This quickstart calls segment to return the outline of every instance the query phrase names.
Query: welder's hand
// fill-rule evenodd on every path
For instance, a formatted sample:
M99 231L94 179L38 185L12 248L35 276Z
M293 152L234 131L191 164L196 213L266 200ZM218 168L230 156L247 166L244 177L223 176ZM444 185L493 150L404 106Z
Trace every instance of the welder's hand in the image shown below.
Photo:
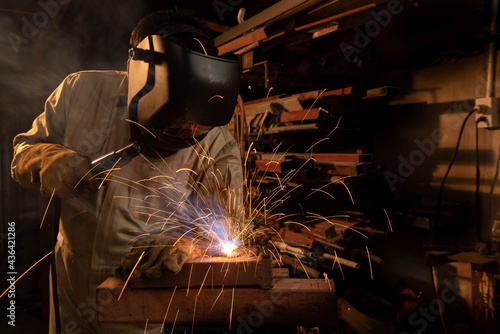
M128 276L138 261L142 253L144 252L142 259L135 269L131 277L132 279L153 278L159 278L167 270L176 273L180 271L185 262L201 256L200 250L189 241L184 238L176 239L160 234L152 234L152 235L141 237L135 243L130 253L125 255L122 259L120 271Z
M94 174L90 172L91 168L89 160L85 157L76 152L58 144L46 143L40 143L32 146L26 150L18 161L15 171L16 180L25 188L40 192L43 196L50 197L55 189L55 195L61 198L67 198L74 194L79 194L85 191L97 191L100 183L97 179L93 178Z

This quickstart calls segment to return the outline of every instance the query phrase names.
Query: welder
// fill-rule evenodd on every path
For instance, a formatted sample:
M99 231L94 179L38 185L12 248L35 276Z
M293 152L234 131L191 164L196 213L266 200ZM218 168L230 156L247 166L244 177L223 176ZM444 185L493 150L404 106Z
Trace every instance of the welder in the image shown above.
M103 324L98 322L95 305L96 287L115 272L116 268L128 264L134 239L142 245L164 245L168 235L162 234L155 239L155 215L142 214L140 206L156 204L162 213L169 206L164 197L143 193L147 182L139 186L137 182L161 180L162 193L171 188L173 194L168 197L172 203L192 194L194 182L207 182L217 174L239 194L243 183L240 153L234 138L224 126L231 120L238 94L240 69L237 59L218 57L209 28L191 13L176 10L155 12L142 19L131 33L127 71L86 71L70 74L47 99L44 112L36 118L30 131L15 136L12 175L23 187L39 192L44 196L58 196L62 201L58 236L55 249L57 285L62 332L101 333L144 333L145 324ZM180 242L169 246L169 251L144 263L151 267L177 271L191 255L188 244ZM91 162L124 147L132 148L135 143L140 143L140 151L132 156L123 155L127 161L100 173L92 169ZM52 315L50 332L55 333L55 321ZM141 265L142 273L148 269ZM148 331L155 329L150 323ZM217 173L207 171L217 168Z

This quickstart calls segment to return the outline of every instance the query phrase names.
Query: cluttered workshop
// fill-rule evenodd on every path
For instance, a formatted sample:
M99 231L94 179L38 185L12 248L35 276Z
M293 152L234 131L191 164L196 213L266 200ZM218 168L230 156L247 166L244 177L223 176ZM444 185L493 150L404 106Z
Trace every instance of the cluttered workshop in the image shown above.
M497 187L500 168L500 78L498 62L498 0L263 0L107 1L31 0L0 5L2 123L1 196L1 285L1 333L250 333L331 334L418 333L491 334L499 332L500 284L500 191Z

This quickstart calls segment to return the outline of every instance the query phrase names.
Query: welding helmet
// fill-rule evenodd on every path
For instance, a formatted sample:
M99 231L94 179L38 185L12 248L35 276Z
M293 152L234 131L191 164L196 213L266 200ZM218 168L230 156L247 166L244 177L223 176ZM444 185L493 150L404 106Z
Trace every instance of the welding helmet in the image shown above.
M236 103L239 89L240 69L238 58L212 56L191 50L167 38L163 33L146 37L135 47L130 50L128 73L128 107L131 120L136 123L132 134L139 132L142 138L150 142L155 142L159 149L175 150L191 145L197 140L201 140L211 127L226 125L231 120Z

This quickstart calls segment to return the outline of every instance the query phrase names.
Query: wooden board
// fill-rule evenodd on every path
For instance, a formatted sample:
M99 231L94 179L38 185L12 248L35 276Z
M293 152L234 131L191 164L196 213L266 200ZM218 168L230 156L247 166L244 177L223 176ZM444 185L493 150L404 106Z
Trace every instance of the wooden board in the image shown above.
M261 288L272 288L273 284L272 275L272 260L269 255L256 257L243 256L236 258L207 257L190 261L184 264L183 268L179 273L167 272L159 279L153 279L130 281L129 286L133 288L197 288L204 286L214 287L247 286L257 286Z
M102 322L141 323L161 323L165 320L165 324L210 325L229 325L231 321L233 329L245 324L272 325L284 324L289 325L331 326L337 323L337 310L335 294L335 288L333 280L318 279L294 279L286 278L276 280L274 289L242 288L213 288L205 287L201 289L134 289L126 287L119 301L118 297L123 287L123 282L116 278L109 278L97 288L98 319Z
M215 45L219 46L232 40L243 34L267 23L302 4L307 3L315 2L317 1L305 0L282 0L248 19L236 26L231 28L227 31L216 37L214 40Z
M256 30L242 36L232 41L222 45L218 47L219 55L220 56L233 51L240 49L257 42L257 43L267 38L267 36L264 28L260 28Z
M366 165L363 163L323 163L319 162L321 163L316 163L316 166L321 168L326 174L331 175L339 175L354 176L358 176L366 174Z
M329 113L325 109L321 108L312 108L310 109L291 111L281 113L279 119L278 123L297 122L301 122L305 121L323 119Z
M276 161L260 160L255 160L254 162L258 170L269 173L287 173L291 171L296 165L293 161L287 162L283 161L283 162Z
M282 161L286 159L290 159L295 158L303 160L307 160L311 158L316 162L321 163L371 163L373 160L373 155L368 153L306 153L288 152L264 153L258 152L253 154L258 160L277 161Z

